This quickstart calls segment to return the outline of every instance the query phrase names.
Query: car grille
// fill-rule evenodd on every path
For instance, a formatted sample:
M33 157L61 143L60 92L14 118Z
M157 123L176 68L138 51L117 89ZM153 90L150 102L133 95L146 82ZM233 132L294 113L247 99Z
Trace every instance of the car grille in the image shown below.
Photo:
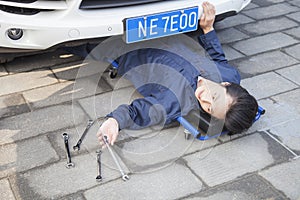
M67 7L65 0L15 0L0 0L0 10L5 12L17 14L22 15L33 15L38 13L42 11L50 11L57 10L66 9Z
M140 4L150 3L162 1L164 0L82 0L80 7L80 9L98 9L111 8L127 6L139 5Z

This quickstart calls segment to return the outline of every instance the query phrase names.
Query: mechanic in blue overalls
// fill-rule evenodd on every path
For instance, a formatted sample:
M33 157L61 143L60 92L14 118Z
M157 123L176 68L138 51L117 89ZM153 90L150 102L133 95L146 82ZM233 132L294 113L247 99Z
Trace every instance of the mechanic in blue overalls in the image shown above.
M199 36L199 42L212 59L213 66L207 62L200 63L197 67L182 57L172 52L163 49L151 48L147 48L131 51L119 57L117 60L119 66L118 73L131 81L137 90L144 98L135 99L130 105L121 105L112 112L107 115L107 120L102 124L97 133L98 141L103 145L103 136L106 135L110 144L113 145L117 138L120 130L125 129L139 129L159 124L164 125L176 121L177 117L184 116L192 110L201 108L212 116L218 119L224 120L224 125L228 131L232 134L240 133L250 127L256 115L258 108L257 100L244 89L240 85L240 76L237 69L229 65L213 27L215 16L215 9L213 5L207 2L203 2L203 14L200 20L200 26L204 33ZM172 45L183 52L194 53L178 43ZM213 69L217 69L218 73L213 72ZM217 73L220 78L215 78Z

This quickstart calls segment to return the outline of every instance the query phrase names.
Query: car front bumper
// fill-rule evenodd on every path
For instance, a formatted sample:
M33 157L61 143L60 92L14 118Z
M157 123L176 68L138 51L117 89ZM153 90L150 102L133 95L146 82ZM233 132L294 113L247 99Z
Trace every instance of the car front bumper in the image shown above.
M52 10L47 10L31 15L22 15L0 11L0 48L0 52L4 50L7 52L16 52L16 49L21 50L43 50L59 44L73 41L77 41L95 38L101 38L111 36L124 34L124 19L139 16L191 7L198 6L200 15L202 12L202 0L192 0L188 1L184 0L162 1L148 4L104 9L79 9L81 1L75 0L67 0L65 1L59 1L59 4L53 4L53 0L50 5L46 5L47 1L43 6ZM251 2L249 0L214 0L210 2L215 5L217 14L222 14L232 12L238 12ZM14 40L8 37L8 30L12 28L22 29L23 33L22 37L18 40ZM24 4L19 3L9 2L16 7ZM5 1L0 1L0 5L4 2ZM42 6L37 4L37 6Z

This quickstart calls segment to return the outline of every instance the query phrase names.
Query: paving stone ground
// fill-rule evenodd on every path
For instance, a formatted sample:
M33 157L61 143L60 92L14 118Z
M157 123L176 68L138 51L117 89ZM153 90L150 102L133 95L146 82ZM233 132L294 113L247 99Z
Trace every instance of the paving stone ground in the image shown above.
M122 130L114 149L122 167L130 177L130 181L124 182L107 149L102 150L102 182L96 182L95 178L97 174L96 151L99 147L95 134L102 121L97 121L88 133L79 152L72 149L87 125L88 120L104 116L122 103L128 103L140 96L128 81L119 78L111 79L106 69L107 63L94 63L69 54L61 50L18 58L8 63L0 65L0 200L67 199L72 200L113 199L176 199L209 200L238 199L255 200L259 199L278 200L300 200L300 194L300 83L300 0L252 0L252 3L237 15L216 23L215 27L229 62L238 68L242 76L242 85L258 99L259 105L266 109L266 113L247 131L239 135L230 137L226 135L206 141L186 140L182 127L175 124L167 128L159 126L148 128L140 131ZM66 168L67 159L62 136L64 132L69 134L72 159L76 166L70 169Z

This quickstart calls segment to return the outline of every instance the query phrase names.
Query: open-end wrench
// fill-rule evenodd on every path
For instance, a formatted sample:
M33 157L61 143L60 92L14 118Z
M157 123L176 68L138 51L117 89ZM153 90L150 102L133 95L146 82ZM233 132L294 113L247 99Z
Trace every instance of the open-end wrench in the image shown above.
M104 135L103 140L114 161L116 165L122 176L122 179L125 181L129 180L129 176L126 174L125 173L121 167L120 163L119 162L114 154L114 153L111 148L108 142L108 139L106 135Z
M76 149L79 151L80 150L80 146L87 133L90 128L94 123L96 121L90 120L89 120L87 125L83 133L75 146L73 146L73 150L77 150Z
M96 152L97 158L98 172L98 174L96 178L96 181L100 182L101 180L102 182L101 167L101 155L102 151L101 150L97 150Z
M64 139L65 148L67 157L67 161L66 168L68 168L68 169L75 166L73 162L72 164L71 157L69 147L68 141L69 137L67 133L63 133L62 135Z

